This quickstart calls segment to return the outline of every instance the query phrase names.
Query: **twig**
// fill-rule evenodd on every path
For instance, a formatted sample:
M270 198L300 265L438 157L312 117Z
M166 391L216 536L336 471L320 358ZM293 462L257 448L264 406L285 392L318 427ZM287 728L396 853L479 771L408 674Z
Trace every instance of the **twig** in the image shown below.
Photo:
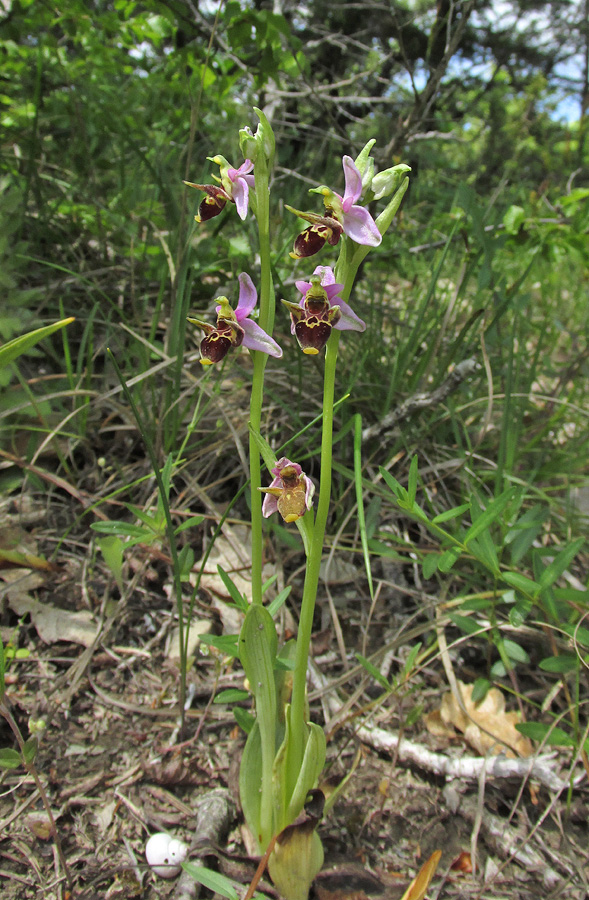
M489 757L467 757L453 758L431 751L424 746L403 738L399 754L399 762L412 763L425 770L448 778L455 778L477 782L484 767L487 780L494 778L532 778L551 790L562 791L569 783L560 778L549 765L552 757L545 755L521 759L510 759L503 756ZM398 735L370 725L363 725L356 733L357 737L377 750L394 754L399 744Z
M362 440L366 441L375 436L380 436L411 416L414 412L437 405L445 400L449 395L455 391L464 380L476 371L478 364L473 357L462 361L456 365L439 387L430 392L416 393L411 396L378 423L362 431Z

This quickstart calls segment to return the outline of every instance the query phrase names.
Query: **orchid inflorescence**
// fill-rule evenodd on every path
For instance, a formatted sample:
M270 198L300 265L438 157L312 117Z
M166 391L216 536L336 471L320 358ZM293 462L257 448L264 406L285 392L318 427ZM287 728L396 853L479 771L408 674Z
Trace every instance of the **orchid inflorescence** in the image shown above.
M399 165L376 174L369 141L356 159L343 155L344 195L322 185L310 190L323 196L323 214L286 208L309 224L294 240L292 259L312 257L325 246L341 246L336 266L319 265L307 280L295 280L298 297L281 300L290 315L291 331L305 356L318 356L325 347L320 480L316 509L312 508L316 486L298 463L283 455L279 460L261 434L264 373L267 357L280 358L283 351L271 335L275 309L270 245L269 184L275 149L274 134L262 110L255 110L261 122L255 134L245 127L239 133L244 162L233 168L223 156L208 157L221 169L212 186L185 182L205 194L195 218L199 224L219 215L229 203L234 204L240 219L245 220L250 207L258 223L260 267L260 310L256 318L258 293L248 273L239 274L239 296L235 309L225 295L216 299L216 323L189 317L205 334L200 344L201 364L207 368L224 360L230 350L244 346L254 353L249 425L252 562L252 601L247 608L238 640L239 654L254 701L256 716L246 742L239 775L240 797L244 815L260 853L268 852L268 869L278 891L288 900L306 900L310 883L322 866L323 852L315 827L321 815L307 808L310 796L323 793L315 789L325 762L325 735L321 728L309 720L306 686L307 665L331 493L335 374L340 331L365 332L366 324L347 303L355 277L366 252L380 245L407 188L407 166ZM263 554L262 520L276 513L300 530L307 561L294 654L286 644L279 652L275 623L263 600L262 568ZM376 221L367 207L371 202L395 193ZM262 487L261 456L273 478L269 486Z

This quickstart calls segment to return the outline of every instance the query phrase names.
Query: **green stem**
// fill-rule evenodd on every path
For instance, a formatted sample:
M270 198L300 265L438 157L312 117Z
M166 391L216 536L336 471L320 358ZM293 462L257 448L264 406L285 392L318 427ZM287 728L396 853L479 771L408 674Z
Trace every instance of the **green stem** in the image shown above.
M303 757L306 716L306 688L307 666L323 548L331 495L333 418L335 378L340 332L334 329L327 344L325 361L321 455L320 484L314 530L307 565L297 639L293 679L292 703L291 707L292 749L291 763L295 770L293 774L295 779Z
M260 152L255 168L255 184L261 269L259 300L260 304L259 325L268 334L272 334L275 310L270 254L269 211L269 180L266 160ZM262 604L262 575L263 537L262 496L259 489L262 485L261 478L261 463L260 454L254 438L250 433L249 444L251 504L252 566L252 602ZM250 404L250 423L255 433L260 433L263 398L265 368L267 361L267 355L259 351L253 351L254 363Z

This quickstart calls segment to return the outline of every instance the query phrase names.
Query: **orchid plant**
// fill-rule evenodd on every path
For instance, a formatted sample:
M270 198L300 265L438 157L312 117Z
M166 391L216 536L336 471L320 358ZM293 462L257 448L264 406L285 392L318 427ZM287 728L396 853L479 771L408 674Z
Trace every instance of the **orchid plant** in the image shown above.
M260 123L254 135L248 127L240 130L240 144L245 161L235 169L221 155L209 158L221 168L217 186L186 183L206 194L195 217L200 224L221 213L228 202L232 200L242 221L251 207L257 221L260 259L258 318L254 320L258 292L249 274L239 275L239 300L234 310L226 296L218 299L215 324L190 318L205 334L200 344L201 364L210 368L243 345L254 357L250 406L250 478L252 530L252 603L248 604L238 641L238 652L255 705L255 718L245 724L249 731L241 763L239 785L242 808L255 844L265 857L272 880L285 900L306 900L311 882L323 864L323 851L315 827L323 812L323 796L317 788L327 752L322 728L310 721L306 686L310 641L331 493L332 440L336 365L341 332L352 330L362 332L367 328L348 303L360 263L371 249L380 245L408 187L407 166L401 164L376 175L370 152L375 142L371 139L356 159L343 156L344 188L343 196L323 185L311 190L324 198L323 215L286 208L310 224L295 239L291 257L305 260L326 246L340 248L335 266L319 265L308 278L295 281L299 298L281 300L290 315L291 330L304 354L318 356L325 347L322 430L319 488L315 508L315 486L297 461L283 457L278 460L260 432L265 367L269 356L279 360L283 352L272 336L275 310L270 251L269 180L274 161L275 145L273 131L262 111L255 109ZM307 560L297 637L281 646L272 614L263 601L262 570L262 520L276 513L299 528ZM368 208L373 199L393 195L375 220ZM269 484L262 484L262 458L271 480Z

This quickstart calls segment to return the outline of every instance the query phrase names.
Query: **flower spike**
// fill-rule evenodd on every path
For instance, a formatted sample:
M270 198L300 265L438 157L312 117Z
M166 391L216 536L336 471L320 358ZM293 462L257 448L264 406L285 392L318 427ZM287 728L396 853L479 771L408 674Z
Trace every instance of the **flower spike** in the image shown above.
M199 326L206 334L200 345L201 357L201 364L207 366L221 361L232 347L244 346L252 350L257 350L279 359L282 355L282 351L278 344L255 322L249 318L257 303L257 291L248 273L241 273L238 280L240 285L238 304L234 311L226 297L218 298L216 326L193 317L188 317L188 321Z
M275 477L268 488L258 488L267 495L263 501L262 512L264 517L268 517L278 511L286 523L293 522L302 517L311 508L315 487L310 478L303 473L300 465L282 457L271 471Z

